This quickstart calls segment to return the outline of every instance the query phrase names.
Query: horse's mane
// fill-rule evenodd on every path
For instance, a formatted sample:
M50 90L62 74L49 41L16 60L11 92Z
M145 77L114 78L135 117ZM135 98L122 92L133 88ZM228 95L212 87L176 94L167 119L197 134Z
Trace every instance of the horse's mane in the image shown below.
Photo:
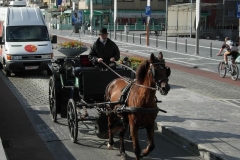
M150 64L151 63L147 60L146 60L142 62L139 66L136 72L136 79L138 84L143 84L146 73L147 74Z

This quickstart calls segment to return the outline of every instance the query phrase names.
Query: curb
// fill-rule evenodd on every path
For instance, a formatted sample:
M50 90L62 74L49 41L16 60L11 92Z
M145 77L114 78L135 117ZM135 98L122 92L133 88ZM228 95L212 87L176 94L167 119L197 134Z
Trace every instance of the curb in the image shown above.
M4 150L1 138L0 136L0 144L1 142L0 147L0 160L8 160L7 156L6 155L5 150Z
M206 160L227 160L227 159L219 155L208 150L204 148L205 147L200 145L202 144L197 144L197 143L190 140L183 135L180 134L176 132L165 126L164 126L159 122L155 122L157 127L158 131L162 132L161 133L185 148L189 149L190 150L198 155L202 158Z

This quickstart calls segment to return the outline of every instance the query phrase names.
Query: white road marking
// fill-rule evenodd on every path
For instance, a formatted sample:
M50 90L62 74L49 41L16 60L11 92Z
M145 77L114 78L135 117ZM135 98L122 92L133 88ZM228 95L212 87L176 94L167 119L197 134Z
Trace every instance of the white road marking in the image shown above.
M228 101L229 100L224 99L225 100L220 100L223 101L225 103L230 104L228 105L234 106L240 108L240 105L237 105L233 103ZM228 99L230 100L232 99Z

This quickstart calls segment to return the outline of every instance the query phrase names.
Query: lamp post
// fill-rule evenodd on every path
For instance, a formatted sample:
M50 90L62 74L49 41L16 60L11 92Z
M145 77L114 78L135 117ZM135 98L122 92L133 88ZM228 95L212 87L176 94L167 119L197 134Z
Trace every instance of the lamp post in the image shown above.
M195 50L195 54L198 55L199 53L199 37L200 23L200 15L201 9L200 4L200 0L196 0L196 39L195 37L196 42L195 45L196 43Z
M165 24L165 30L166 44L166 50L167 48L167 37L168 23L168 0L166 0L166 11Z
M225 17L224 18L225 14L225 0L223 0L223 22L222 25L224 30L224 26L225 22L224 23Z
M149 46L149 29L150 25L149 27L150 19L150 15L147 15L147 21L146 26L147 24L146 29L146 33L147 31L146 36L146 45ZM150 11L151 11L150 4L150 0L147 0L147 8L148 6Z
M92 34L92 27L93 13L93 0L90 0L90 34Z
M116 33L117 19L117 0L114 0L114 38L116 41Z
M190 19L191 17L190 24L191 22L190 27L190 38L192 38L192 0L191 1L191 10Z

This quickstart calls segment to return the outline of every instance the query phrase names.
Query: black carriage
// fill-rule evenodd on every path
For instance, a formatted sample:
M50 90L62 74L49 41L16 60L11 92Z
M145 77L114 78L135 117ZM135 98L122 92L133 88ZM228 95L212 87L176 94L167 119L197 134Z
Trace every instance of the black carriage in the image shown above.
M81 54L74 57L64 57L54 58L49 66L52 71L52 75L49 81L49 96L50 114L54 122L58 121L57 120L57 114L60 114L62 118L67 118L68 122L68 126L70 131L71 138L73 142L77 142L78 130L78 121L96 121L95 129L96 135L100 138L108 138L107 130L108 128L107 124L106 107L105 107L107 103L104 98L106 88L109 83L120 75L126 77L133 78L133 75L131 71L118 66L114 69L114 73L110 70L105 68L103 69L95 67L89 62L87 54Z

